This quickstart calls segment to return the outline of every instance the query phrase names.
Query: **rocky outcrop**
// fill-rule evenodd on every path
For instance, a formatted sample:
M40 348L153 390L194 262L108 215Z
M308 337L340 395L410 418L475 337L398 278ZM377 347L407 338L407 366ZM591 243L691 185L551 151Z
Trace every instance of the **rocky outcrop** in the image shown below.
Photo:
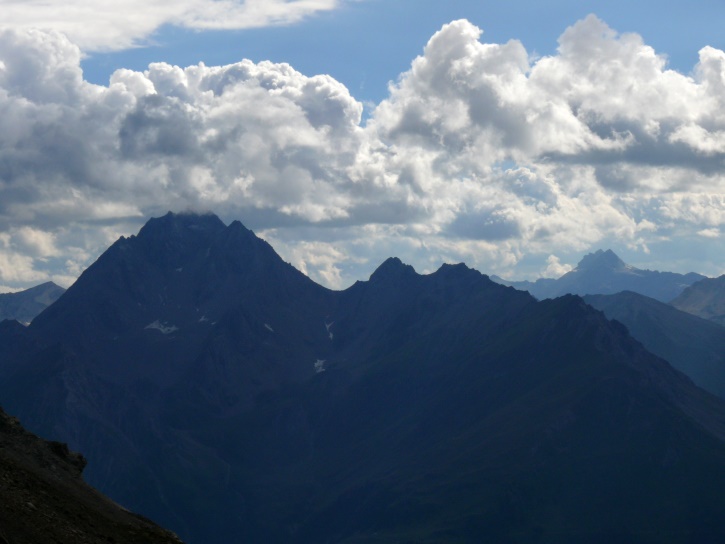
M8 415L0 408L0 544L34 544L45 542L68 544L99 544L118 543L179 544L180 540L175 535L160 528L148 520L129 512L102 495L83 481L81 475L87 460L80 454L69 450L66 444L53 441L45 441L26 431L17 419Z

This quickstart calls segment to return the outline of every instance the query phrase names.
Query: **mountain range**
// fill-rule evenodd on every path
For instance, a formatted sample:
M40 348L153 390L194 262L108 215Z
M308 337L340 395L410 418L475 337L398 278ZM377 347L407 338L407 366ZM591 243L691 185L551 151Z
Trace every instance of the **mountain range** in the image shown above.
M709 278L696 282L686 289L676 298L670 303L676 308L723 325L725 325L725 274L717 278Z
M615 319L625 325L632 336L642 343L646 349L666 360L679 370L685 373L699 386L720 397L725 399L725 327L640 294L628 291L610 295L588 295L583 298L588 304L602 311L610 319Z
M682 293L683 290L694 283L707 278L705 276L692 272L685 274L645 270L639 269L625 263L611 250L599 250L585 256L574 269L557 279L541 278L534 282L526 281L510 281L494 276L490 278L496 282L529 292L539 300L570 294L586 295L591 294L613 294L624 291L633 291L663 302L669 302Z
M62 296L25 327L10 321L0 322L0 402L36 433L66 443L89 458L85 478L118 502L163 524L191 543L254 542L720 542L725 535L725 404L631 337L626 327L572 295L540 301L525 292L501 285L464 265L446 265L425 276L395 258L387 259L368 279L339 292L320 287L280 258L269 245L237 221L225 226L215 215L171 214L150 220L137 235L117 240Z
M25 323L29 323L36 316L61 296L65 290L61 287L52 282L47 282L40 285L15 293L0 293L0 321L7 319L13 319Z

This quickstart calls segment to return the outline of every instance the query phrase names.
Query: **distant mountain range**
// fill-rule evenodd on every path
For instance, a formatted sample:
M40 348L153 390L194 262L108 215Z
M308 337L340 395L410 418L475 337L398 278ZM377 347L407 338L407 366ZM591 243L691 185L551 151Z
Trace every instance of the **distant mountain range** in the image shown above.
M64 293L65 289L52 282L47 282L23 291L12 293L4 293L0 294L0 321L7 319L13 319L23 323L28 323L47 307L54 302Z
M671 363L674 367L688 375L699 386L725 399L725 327L718 324L685 312L640 294L631 292L624 292L612 295L588 295L584 297L585 302L604 312L608 319L615 319L625 325L631 334L650 351Z
M493 276L497 282L522 290L527 290L539 299L553 298L565 294L580 294L588 304L604 312L607 317L623 323L632 335L653 353L663 358L693 379L697 385L725 399L725 326L725 276L712 279L693 273L683 275L667 272L640 270L626 264L611 250L599 250L585 256L574 270L557 279L541 279L534 282L509 282Z
M685 290L675 299L670 303L676 308L723 325L725 325L725 275L715 278L707 278L694 284Z
M9 321L0 324L0 401L36 433L65 442L88 457L87 479L121 504L161 522L191 543L446 542L641 542L643 538L673 542L716 542L725 538L725 402L695 386L691 380L633 339L625 327L572 295L539 302L525 292L500 285L464 265L445 265L433 274L420 275L396 258L387 259L370 277L341 292L320 287L290 265L238 221L226 226L214 215L170 214L147 222L138 235L119 239L55 302L25 327ZM708 374L693 360L688 372Z
M591 294L613 294L624 291L633 291L663 302L669 302L679 295L685 288L707 277L696 273L681 274L638 269L625 263L611 250L599 250L585 256L578 264L576 268L557 279L540 278L534 282L524 281L508 281L494 275L490 278L496 282L529 292L539 300L570 294L586 295Z

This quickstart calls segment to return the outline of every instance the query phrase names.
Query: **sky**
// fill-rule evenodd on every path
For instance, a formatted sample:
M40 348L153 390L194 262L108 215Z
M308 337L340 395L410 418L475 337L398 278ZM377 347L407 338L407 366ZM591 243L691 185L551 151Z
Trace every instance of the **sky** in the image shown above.
M719 275L725 273L725 84L725 4L719 1L667 2L580 1L366 0L63 0L0 0L0 292L17 290L50 280L66 287L118 237L135 234L147 219L172 211L214 212L227 223L237 219L272 244L282 257L323 285L340 289L365 278L388 257L396 255L422 273L434 272L443 262L464 262L482 272L516 280L560 276L591 250L611 248L627 262L641 268Z

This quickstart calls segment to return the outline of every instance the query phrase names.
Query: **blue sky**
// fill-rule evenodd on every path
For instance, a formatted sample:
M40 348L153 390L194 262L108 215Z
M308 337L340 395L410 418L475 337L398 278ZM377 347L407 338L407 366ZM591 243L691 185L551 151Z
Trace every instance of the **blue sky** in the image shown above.
M722 31L722 23L725 19L725 3L708 0L692 2L643 0L638 2L576 0L491 2L471 0L363 0L342 5L339 9L314 15L296 24L251 29L201 32L166 25L148 39L150 46L110 53L92 53L83 63L87 80L106 85L111 72L121 67L143 70L152 62L163 61L182 66L203 62L208 65L230 64L243 58L289 63L304 74L329 74L346 85L359 100L378 102L387 96L387 83L409 68L411 60L421 53L425 42L444 24L464 17L484 30L484 41L500 43L517 38L533 53L548 55L555 53L558 38L565 28L593 12L620 32L635 32L660 53L667 55L673 69L688 73L698 61L697 52L705 45L725 49L725 35Z
M318 281L337 289L367 277L382 260L395 254L425 273L445 262L464 262L484 272L511 278L557 277L589 251L610 247L636 267L717 275L725 273L725 42L721 29L725 4L713 1L679 2L512 1L500 2L405 0L207 0L0 1L4 21L0 37L0 292L22 288L50 279L66 286L118 236L133 234L150 217L171 210L215 211L227 222L237 218L273 244L283 257Z

